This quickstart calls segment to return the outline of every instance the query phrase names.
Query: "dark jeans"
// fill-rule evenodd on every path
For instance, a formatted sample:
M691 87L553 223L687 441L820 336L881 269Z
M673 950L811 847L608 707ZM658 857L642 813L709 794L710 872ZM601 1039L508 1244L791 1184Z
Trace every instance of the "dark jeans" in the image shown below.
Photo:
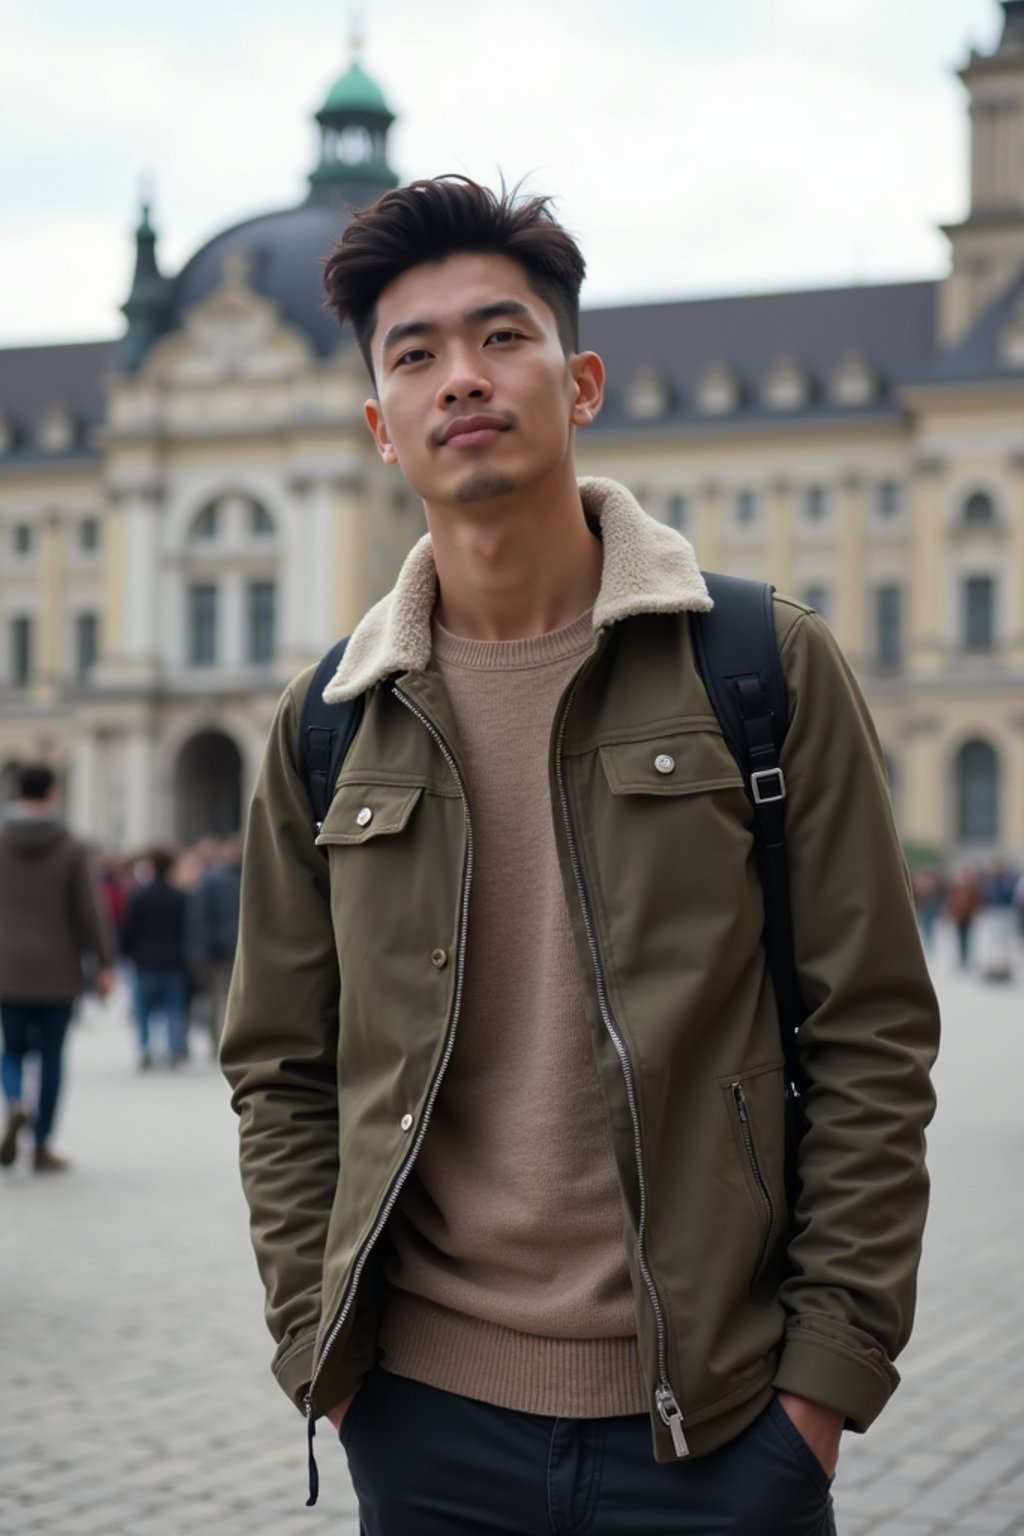
M22 1101L22 1072L25 1055L37 1053L40 1060L39 1092L34 1127L36 1146L47 1144L52 1132L61 1085L63 1048L72 1009L72 1003L4 1002L0 1003L0 1020L2 1024L3 1048L0 1072L5 1097L10 1102Z
M514 1412L428 1387L377 1369L370 1374L345 1418L341 1434L359 1504L362 1536L629 1536L836 1536L827 1476L779 1404L774 1400L744 1433L708 1456L659 1466L653 1459L649 1421L643 1416L571 1421Z
M185 971L137 969L134 992L135 1013L140 1047L143 1053L148 1054L150 1042L150 1026L153 1016L162 1015L166 1028L168 1053L172 1060L181 1059L185 1050L186 1013L188 990L188 978Z

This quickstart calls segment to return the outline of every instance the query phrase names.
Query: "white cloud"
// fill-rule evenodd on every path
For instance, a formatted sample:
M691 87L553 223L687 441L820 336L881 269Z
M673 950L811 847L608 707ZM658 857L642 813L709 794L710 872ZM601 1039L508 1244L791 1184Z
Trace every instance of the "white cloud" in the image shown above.
M590 265L590 299L788 286L940 271L945 250L935 224L963 213L966 111L947 64L965 55L970 30L990 44L997 8L986 0L880 0L737 0L712 10L688 0L454 0L375 0L366 61L402 115L393 135L393 160L403 177L456 168L492 181L498 170L558 196L560 214L581 236ZM345 60L335 0L305 0L286 11L273 0L249 0L245 24L201 0L182 0L145 26L127 0L96 0L87 14L65 0L8 0L0 25L0 133L20 150L1 170L0 338L102 335L116 328L130 268L130 228L140 174L154 174L161 258L172 272L209 236L249 214L299 201L316 151L311 115ZM70 236L75 243L74 284L55 291Z

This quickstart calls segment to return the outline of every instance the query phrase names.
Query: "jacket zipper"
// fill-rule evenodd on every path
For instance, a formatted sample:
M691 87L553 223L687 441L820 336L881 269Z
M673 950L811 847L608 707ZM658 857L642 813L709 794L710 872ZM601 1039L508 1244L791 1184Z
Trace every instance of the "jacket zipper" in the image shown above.
M751 1172L763 1202L767 1218L767 1225L754 1273L754 1283L759 1275L765 1260L771 1235L775 1222L775 1205L762 1171L753 1137L745 1095L741 1083L735 1080L730 1086L738 1119L742 1140Z
M659 1380L653 1397L659 1416L670 1433L677 1458L686 1457L689 1453L683 1427L683 1416L669 1379L667 1337L664 1308L649 1266L646 1250L647 1194L643 1163L641 1135L632 1062L623 1036L612 1011L594 923L591 915L564 778L563 751L565 729L579 680L578 675L562 711L557 734L555 757L556 775L570 858L594 970L599 1007L602 1019L620 1062L633 1126L634 1149L639 1191L639 1214L637 1238L637 1259L656 1321Z
M461 1009L466 957L468 903L474 863L474 844L468 797L455 759L439 731L428 718L395 684L391 692L424 726L435 741L455 779L466 813L467 843L459 913L455 990L444 1049L432 1082L414 1142L392 1183L377 1219L356 1260L345 1296L325 1341L304 1399L309 1447L310 1492L308 1505L315 1504L319 1484L311 1446L315 1430L313 1402L316 1386L330 1352L348 1316L367 1260L389 1219L422 1146L440 1087L452 1054Z

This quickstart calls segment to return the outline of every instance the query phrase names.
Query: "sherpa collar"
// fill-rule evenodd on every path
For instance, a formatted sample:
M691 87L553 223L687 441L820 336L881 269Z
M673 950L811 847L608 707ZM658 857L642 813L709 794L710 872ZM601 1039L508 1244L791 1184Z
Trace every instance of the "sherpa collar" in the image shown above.
M578 482L585 512L600 524L603 544L603 565L600 589L592 615L595 630L636 614L710 610L712 604L692 546L683 536L645 514L630 492L613 480L587 477ZM437 578L429 533L409 551L393 590L370 609L355 629L338 670L322 695L328 704L353 699L390 674L401 671L424 671L431 658L431 623L437 595Z

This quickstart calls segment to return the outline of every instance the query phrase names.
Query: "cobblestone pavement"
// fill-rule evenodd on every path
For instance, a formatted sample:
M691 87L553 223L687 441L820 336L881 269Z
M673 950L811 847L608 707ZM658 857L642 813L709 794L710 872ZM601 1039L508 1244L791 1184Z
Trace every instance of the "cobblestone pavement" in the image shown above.
M357 1529L343 1455L329 1431L318 1436L322 1502L305 1510L305 1430L268 1375L269 1349L235 1167L235 1127L221 1079L202 1053L181 1071L137 1075L128 1027L117 1008L88 1010L73 1034L60 1142L76 1160L70 1176L34 1177L20 1166L0 1183L0 1536L182 1536L193 1531L218 1536L353 1536ZM947 1033L937 1081L943 1106L931 1139L935 1188L915 1338L900 1364L905 1383L868 1436L846 1438L836 1496L840 1536L1016 1536L1024 1531L1024 1115L1024 984L999 988L957 976L939 961Z

